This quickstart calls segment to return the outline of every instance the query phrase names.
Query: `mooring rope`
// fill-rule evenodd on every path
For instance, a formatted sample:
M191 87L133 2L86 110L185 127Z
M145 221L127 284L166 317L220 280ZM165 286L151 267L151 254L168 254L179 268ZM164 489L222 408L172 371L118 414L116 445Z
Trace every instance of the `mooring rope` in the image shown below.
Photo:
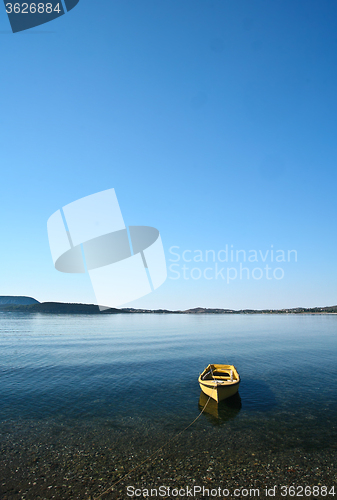
M126 474L123 476L111 486L100 494L97 498L95 496L93 500L99 500L106 494L111 491L122 481L126 478L133 472L138 469L156 455L165 447L172 441L178 437L196 422L202 414L206 408L212 396L210 395L205 405L197 417L186 427L178 433L171 438L153 453L143 461L132 469ZM212 393L216 387L216 386L212 389Z

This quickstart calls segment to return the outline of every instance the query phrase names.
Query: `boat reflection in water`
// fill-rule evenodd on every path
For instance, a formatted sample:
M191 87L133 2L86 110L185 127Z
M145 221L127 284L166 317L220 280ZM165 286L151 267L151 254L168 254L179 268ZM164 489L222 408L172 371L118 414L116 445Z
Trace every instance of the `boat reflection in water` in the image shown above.
M201 391L198 405L201 412L203 409L203 414L209 421L213 425L221 425L230 420L235 418L239 412L242 406L241 399L239 393L237 393L231 397L222 401L218 403L214 400L206 395Z

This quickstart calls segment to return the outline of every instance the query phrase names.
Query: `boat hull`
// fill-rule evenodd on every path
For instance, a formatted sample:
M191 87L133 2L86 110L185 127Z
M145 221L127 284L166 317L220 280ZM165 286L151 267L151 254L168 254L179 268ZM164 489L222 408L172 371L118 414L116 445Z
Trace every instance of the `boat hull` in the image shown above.
M228 398L232 396L238 392L240 381L240 377L234 365L229 365L213 364L207 366L204 371L200 375L198 381L201 389L204 393L206 395L218 402Z
M201 382L199 382L200 387L203 392L208 396L209 396L213 399L218 402L228 398L232 396L238 392L240 381L234 384L228 385L211 385Z

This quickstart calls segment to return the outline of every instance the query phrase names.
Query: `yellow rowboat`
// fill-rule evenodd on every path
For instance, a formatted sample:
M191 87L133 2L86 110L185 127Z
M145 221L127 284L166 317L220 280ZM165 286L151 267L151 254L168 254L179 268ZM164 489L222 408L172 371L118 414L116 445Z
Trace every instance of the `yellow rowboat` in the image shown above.
M233 365L215 364L209 364L199 376L198 380L201 390L208 396L209 396L217 402L221 401L232 396L237 393L240 381L240 377L236 369Z

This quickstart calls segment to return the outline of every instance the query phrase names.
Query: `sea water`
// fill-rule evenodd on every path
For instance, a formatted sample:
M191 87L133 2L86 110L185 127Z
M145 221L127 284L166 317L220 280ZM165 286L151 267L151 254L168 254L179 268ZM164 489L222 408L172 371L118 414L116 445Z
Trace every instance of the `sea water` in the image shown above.
M109 473L114 479L113 470L127 472L128 465L136 463L181 432L198 416L197 421L168 448L181 454L181 462L207 449L216 449L239 457L257 453L299 450L304 453L317 453L335 446L337 431L337 315L186 315L164 314L74 315L48 315L1 312L0 317L0 426L3 453L14 463L15 453L21 457L22 476L29 499L30 483L25 475L30 466L29 457L37 455L40 466L47 467L44 479L50 472L50 461L55 461L55 453L73 457L77 454L87 455L87 462L81 462L85 470L93 464L92 452L105 448ZM206 407L197 381L199 373L210 363L235 364L241 378L239 395L216 406ZM15 481L10 467L4 473L12 487ZM90 495L90 483L80 495Z

